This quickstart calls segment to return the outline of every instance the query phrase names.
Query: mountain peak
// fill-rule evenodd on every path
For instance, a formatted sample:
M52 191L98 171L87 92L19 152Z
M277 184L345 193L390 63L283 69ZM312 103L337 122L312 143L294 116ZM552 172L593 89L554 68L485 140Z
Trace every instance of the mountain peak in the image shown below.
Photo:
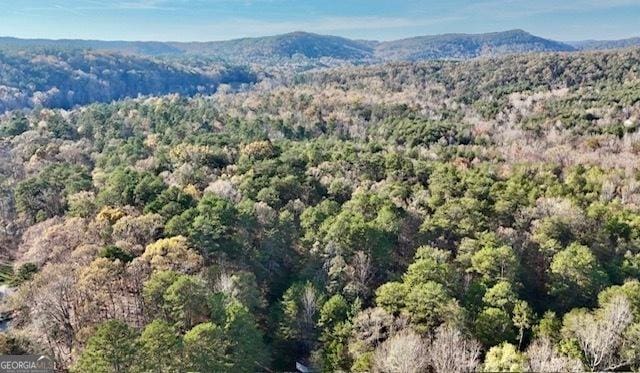
M504 32L499 32L497 33L502 33L509 34L507 33L515 34L528 35L532 35L532 34L525 30L517 28L518 29L514 29L503 31Z
M322 36L322 35L305 31L299 30L298 31L294 31L289 33L282 34L281 36Z
M516 53L537 52L574 51L572 46L533 35L521 29L515 29L506 31L480 34L450 34L427 36L421 36L408 39L382 43L376 48L376 55L386 60L459 59L466 59L487 56L492 56Z

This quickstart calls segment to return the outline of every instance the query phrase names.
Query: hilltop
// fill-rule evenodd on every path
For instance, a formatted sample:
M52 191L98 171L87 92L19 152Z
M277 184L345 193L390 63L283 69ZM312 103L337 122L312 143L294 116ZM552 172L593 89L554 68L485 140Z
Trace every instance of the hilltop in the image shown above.
M115 41L64 39L59 40L41 39L21 39L8 37L0 38L0 49L18 50L38 48L77 49L85 49L151 56L203 56L238 63L269 63L298 58L309 59L332 59L353 62L366 62L466 59L524 53L549 52L567 52L621 48L640 44L640 38L614 41L579 41L567 43L539 37L523 30L510 30L508 31L479 34L450 34L419 36L410 38L382 42L374 40L354 40L343 37L318 34L300 31L272 36L245 38L224 41L196 42L124 41Z

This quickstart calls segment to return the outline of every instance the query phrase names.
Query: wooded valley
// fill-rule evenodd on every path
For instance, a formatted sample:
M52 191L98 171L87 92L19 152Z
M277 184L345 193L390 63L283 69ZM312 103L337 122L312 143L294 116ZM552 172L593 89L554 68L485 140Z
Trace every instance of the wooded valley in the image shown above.
M41 50L28 55L12 52L2 55L0 118L0 239L3 283L11 290L3 305L12 320L0 339L1 354L46 353L71 372L214 372L293 371L298 363L321 372L601 371L640 370L640 48L601 52L533 53L463 61L395 62L370 66L342 65L331 68L294 69L227 64L194 58L160 60L102 52Z

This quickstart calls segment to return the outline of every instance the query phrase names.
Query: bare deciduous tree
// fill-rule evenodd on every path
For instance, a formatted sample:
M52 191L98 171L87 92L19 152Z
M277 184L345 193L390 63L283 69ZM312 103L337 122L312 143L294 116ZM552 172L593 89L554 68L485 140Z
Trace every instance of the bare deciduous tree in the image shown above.
M21 318L26 316L26 320L18 320L18 323L25 321L29 322L26 329L29 338L53 353L55 359L61 363L68 364L71 360L71 353L76 340L76 334L82 325L78 322L76 306L78 295L75 289L73 269L70 265L57 265L51 264L44 267L29 285L22 288L13 300L19 304L28 305L27 309L21 314Z
M613 370L630 364L629 358L619 353L624 342L624 331L630 325L633 320L629 302L625 296L617 296L596 314L586 313L580 316L579 324L574 332L579 345L585 356L586 363L591 370Z
M144 246L152 242L157 236L164 224L162 216L155 214L147 214L140 216L126 216L118 220L113 226L113 237L115 241L124 241L132 245L139 246L141 249L138 255L144 251Z
M357 251L353 257L351 266L348 267L347 272L349 279L349 281L354 289L355 293L361 296L367 297L370 293L370 282L373 275L373 269L370 257L362 251Z
M531 343L526 352L529 364L529 370L535 372L582 372L584 369L580 361L560 355L554 350L553 345L549 339L545 338L537 339Z
M475 340L467 339L457 328L445 324L438 328L430 345L428 355L430 364L436 372L465 372L474 371L479 363L479 358L481 349L481 345Z
M314 318L319 308L319 300L315 290L312 286L306 286L301 296L302 312L303 319L306 324L313 325L314 323Z
M396 329L393 316L389 314L382 308L378 307L363 310L354 318L351 339L349 345L349 349L352 356L357 356L368 351L372 351L387 339L390 335L394 333Z
M55 263L60 263L65 261L73 250L80 245L98 243L96 233L89 227L84 219L74 218L69 219L53 218L31 226L23 235L22 241L16 255L15 267L28 262L34 263L40 266L50 262Z
M428 342L422 337L410 329L405 329L381 344L375 352L374 363L374 372L389 373L415 373L427 371L429 362L428 353Z

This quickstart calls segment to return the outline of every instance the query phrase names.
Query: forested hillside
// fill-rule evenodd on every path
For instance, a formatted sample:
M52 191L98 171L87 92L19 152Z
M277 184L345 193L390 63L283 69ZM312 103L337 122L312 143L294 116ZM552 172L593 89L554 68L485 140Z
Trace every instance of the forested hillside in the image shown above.
M312 60L323 59L347 61L359 64L386 61L410 61L444 59L467 59L521 53L575 51L574 47L564 43L535 36L522 30L505 31L481 34L453 34L433 35L381 42L373 40L353 40L348 38L304 32L294 32L280 35L207 42L140 42L85 40L63 40L0 38L0 49L56 48L75 49L115 52L148 56L206 56L234 63L257 63L275 65L291 59L307 59ZM581 49L590 49L586 42Z
M11 53L38 50L46 51L49 59L67 60L70 54L60 54L60 50L74 52L74 60L82 59L78 51L93 51L92 56L100 52L103 59L114 53L138 56L138 58L119 58L111 63L134 64L139 70L147 63L146 69L167 69L156 61L143 61L141 57L171 58L175 61L185 62L183 58L200 59L205 57L219 66L224 62L239 65L256 64L279 67L287 64L305 62L316 67L328 64L332 65L350 63L359 65L386 62L437 60L462 60L528 53L553 52L570 52L594 50L623 49L640 45L639 38L616 40L562 42L543 38L520 29L482 34L445 34L420 36L383 42L372 40L355 40L342 37L303 32L294 32L270 36L206 42L111 41L93 40L72 40L28 39L0 37L0 51ZM190 77L186 76L185 89L189 89ZM185 66L172 66L181 72ZM86 66L90 61L76 61ZM41 56L40 63L47 59ZM119 68L133 68L125 65Z
M141 95L160 95L174 93L185 95L214 93L219 84L240 84L253 83L256 79L246 68L212 64L202 66L192 66L182 63L157 61L146 58L110 53L77 50L41 49L0 51L0 113L13 109L37 107L71 108L75 106L98 102L106 102Z
M247 38L225 41L193 43L169 43L175 47L179 48L185 53L211 55L234 61L263 61L293 58L296 55L311 59L315 59L324 57L345 60L360 60L373 58L373 50L367 42L352 40L346 38L302 32L294 32L286 34L265 37Z
M389 61L410 61L448 59L467 59L521 53L560 51L569 52L575 50L572 46L532 35L522 30L510 30L512 31L482 34L450 34L430 36L423 36L381 43L380 45L376 46L375 53L379 58Z
M618 40L590 40L574 42L568 43L579 50L606 50L637 47L640 46L640 37L631 38Z
M12 319L8 333L0 334L1 353L47 353L73 372L201 371L208 372L294 371L297 361L318 371L393 372L537 371L541 372L631 370L640 366L640 49L619 52L527 55L459 62L397 63L379 66L338 68L263 80L246 90L191 97L171 95L93 104L69 110L38 108L7 113L0 119L0 243L6 262L2 279L14 292L3 305Z

